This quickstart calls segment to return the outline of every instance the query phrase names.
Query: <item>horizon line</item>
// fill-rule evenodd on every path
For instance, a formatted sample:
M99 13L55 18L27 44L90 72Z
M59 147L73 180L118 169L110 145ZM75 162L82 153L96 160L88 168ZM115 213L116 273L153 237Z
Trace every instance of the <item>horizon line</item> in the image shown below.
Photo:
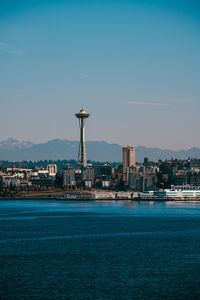
M87 143L90 142L103 142L112 145L117 145L121 147L132 146L135 148L142 147L150 149L158 149L162 151L172 151L176 152L183 151L187 151L193 149L200 149L200 146L192 146L189 148L182 149L184 148L182 148L177 150L166 148L161 148L158 146L145 146L140 144L138 145L127 144L122 145L118 143L110 142L103 140L89 140L85 142ZM0 143L10 141L8 140L13 140L25 142L31 143L34 145L45 144L52 141L56 140L74 142L80 142L77 138L77 140L64 139L60 138L53 138L49 140L40 142L34 142L20 138L14 138L10 137L6 139L0 140Z

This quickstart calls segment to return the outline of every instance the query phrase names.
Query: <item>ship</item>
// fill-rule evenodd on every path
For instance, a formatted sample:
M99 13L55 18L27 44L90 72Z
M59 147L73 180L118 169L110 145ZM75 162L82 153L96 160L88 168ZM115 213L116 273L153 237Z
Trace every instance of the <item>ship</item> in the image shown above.
M142 193L138 193L138 197L141 199L153 199L168 200L166 199L173 200L200 200L200 186L196 186L186 185L178 186L170 185L172 186L168 189L159 190L153 191L149 191Z

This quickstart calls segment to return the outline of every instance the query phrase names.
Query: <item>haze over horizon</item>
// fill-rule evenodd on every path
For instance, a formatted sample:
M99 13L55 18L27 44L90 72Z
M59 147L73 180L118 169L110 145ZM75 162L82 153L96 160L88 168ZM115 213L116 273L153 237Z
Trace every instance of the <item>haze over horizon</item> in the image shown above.
M79 139L74 139L68 140L70 139L55 138L57 137L48 140L46 141L34 142L30 140L25 140L22 138L14 138L10 137L10 138L2 140L0 140L0 148L2 142L9 142L9 141L13 143L15 140L20 142L24 143L24 142L29 144L30 143L34 145L46 144L50 142L57 141L62 141L75 142L79 143ZM175 149L158 147L157 146L149 147L145 145L132 145L132 146L137 148L140 147L150 149L156 148L155 149L174 151L177 152L184 150L185 150L196 149L194 148L200 149L200 147L193 147L182 149ZM123 147L129 145L123 145L118 143L112 142L114 143L104 140L87 140L86 143L91 143L95 142L100 143L106 143L111 145L115 145ZM197 156L196 158L198 158Z
M58 138L66 140L79 140L79 124L73 115L81 109L82 103L91 116L86 123L86 141L100 140L123 145L142 146L176 150L200 147L198 128L200 128L200 86L199 82L200 74L200 5L199 1L179 0L160 1L156 0L114 1L83 1L12 0L0 2L0 101L1 105L0 116L0 142L11 137L39 143Z

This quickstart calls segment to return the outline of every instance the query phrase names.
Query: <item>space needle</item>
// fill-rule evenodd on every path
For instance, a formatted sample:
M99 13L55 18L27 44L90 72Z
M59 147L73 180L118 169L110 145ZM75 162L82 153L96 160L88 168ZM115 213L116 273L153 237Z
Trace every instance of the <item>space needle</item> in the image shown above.
M75 116L79 119L80 135L80 142L79 146L78 159L77 163L82 167L86 167L86 155L85 138L85 120L91 115L87 113L86 112L83 108L82 108L79 113L76 113Z

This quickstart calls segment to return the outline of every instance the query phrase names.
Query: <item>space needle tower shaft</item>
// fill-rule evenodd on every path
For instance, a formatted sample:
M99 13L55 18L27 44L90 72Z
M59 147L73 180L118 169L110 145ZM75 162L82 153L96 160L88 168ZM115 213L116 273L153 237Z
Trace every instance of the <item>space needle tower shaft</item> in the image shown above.
M86 167L87 162L86 159L86 155L85 138L85 120L90 116L83 108L79 113L75 114L76 118L78 118L79 119L80 135L79 151L78 154L78 164L83 167Z

